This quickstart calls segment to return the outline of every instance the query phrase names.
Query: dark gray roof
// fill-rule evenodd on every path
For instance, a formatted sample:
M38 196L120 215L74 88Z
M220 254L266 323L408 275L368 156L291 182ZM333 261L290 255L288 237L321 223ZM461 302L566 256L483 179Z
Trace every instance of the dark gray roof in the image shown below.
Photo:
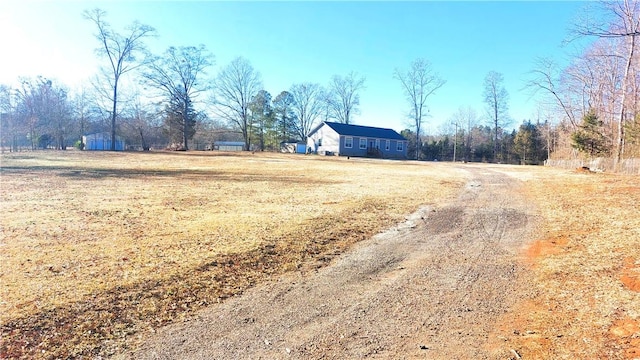
M326 125L330 127L334 130L340 135L360 137L374 138L396 140L406 140L404 137L392 129L363 126L347 124L331 122L325 122Z

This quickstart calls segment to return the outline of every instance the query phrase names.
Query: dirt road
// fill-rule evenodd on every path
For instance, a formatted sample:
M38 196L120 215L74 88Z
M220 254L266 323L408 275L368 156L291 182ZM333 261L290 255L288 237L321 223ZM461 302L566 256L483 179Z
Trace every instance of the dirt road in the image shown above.
M189 321L169 326L161 330L135 353L119 356L119 358L152 359L279 359L410 358L449 359L518 358L511 348L487 347L495 322L520 298L526 296L527 283L526 270L518 260L518 255L535 229L535 211L518 194L521 182L500 167L460 166L470 181L455 200L441 206L423 208L397 227L364 242L334 260L331 265L315 271L287 274L201 312Z

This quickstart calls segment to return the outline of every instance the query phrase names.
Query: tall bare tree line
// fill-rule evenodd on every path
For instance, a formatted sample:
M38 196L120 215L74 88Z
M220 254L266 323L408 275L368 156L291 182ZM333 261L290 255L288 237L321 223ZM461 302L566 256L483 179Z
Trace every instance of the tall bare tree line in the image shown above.
M584 144L576 143L576 139L584 139L585 129L596 126L598 134L594 134L594 142L601 133L606 152L597 152L601 156L612 156L616 168L627 157L636 157L640 155L638 134L634 129L638 128L640 109L640 61L638 53L640 30L640 3L632 0L594 2L576 23L571 32L571 40L584 37L596 39L586 49L573 58L569 66L560 69L552 60L540 58L527 86L535 91L546 94L549 106L555 108L557 114L562 119L557 128L571 141L563 141L566 146L556 149L555 157L592 156L585 149Z
M430 62L422 57L413 61L407 71L396 69L394 73L394 78L400 81L403 92L410 108L408 116L412 121L414 126L416 139L415 159L420 159L421 143L420 138L422 131L422 126L424 119L428 114L427 99L446 83L433 69Z
M95 89L73 92L53 79L25 79L18 88L0 87L0 115L3 145L15 149L22 135L32 149L45 144L64 149L70 136L76 139L88 131L108 129L113 140L117 132L129 129L145 144L145 138L170 139L168 132L179 128L184 150L198 131L209 134L216 133L215 127L230 134L228 139L242 139L247 150L258 141L259 149L264 149L266 138L272 144L282 141L302 140L321 119L352 124L359 113L360 96L366 85L365 77L354 72L334 76L324 85L306 82L297 83L281 92L261 108L255 106L264 90L260 74L247 59L238 58L220 69L214 77L208 77L214 58L203 46L170 47L163 55L151 55L144 43L156 35L155 28L135 22L121 32L115 31L106 20L106 13L99 8L82 14L96 29L97 53L105 62L94 82ZM636 1L623 0L597 3L596 11L577 22L570 36L596 39L586 49L574 57L569 65L561 68L549 59L539 59L527 86L539 94L545 94L546 105L560 121L552 130L550 125L545 131L556 134L548 150L555 150L554 156L578 156L581 147L572 140L572 134L585 130L585 115L593 113L597 119L593 124L602 133L607 152L619 164L625 157L640 156L640 63L637 37L640 32L640 4ZM420 158L424 123L428 117L428 101L445 83L427 60L420 58L411 63L407 69L396 69L392 76L398 81L407 101L407 116L410 120L415 144L415 158ZM487 120L491 121L493 161L502 150L505 124L509 123L507 95L500 72L490 72L485 79L483 97L487 106ZM123 82L129 74L138 74L146 80L140 84L146 92L142 95L131 81ZM471 127L455 121L465 132L464 138L453 137L463 143L471 143ZM206 109L215 116L208 118L204 115ZM212 95L197 98L204 91Z
M111 112L111 150L115 150L116 140L116 121L118 114L117 110L119 89L122 76L134 70L144 63L136 60L136 56L143 55L146 51L144 44L144 39L155 34L155 29L149 26L135 22L130 25L126 30L126 36L112 30L110 24L104 20L106 12L97 8L91 11L85 11L84 16L95 24L97 29L95 36L101 45L96 52L107 59L108 65L102 69L101 74L106 82L109 86L112 107Z
M73 94L54 79L21 79L21 87L13 88L5 84L0 87L0 117L2 132L2 145L14 151L28 142L31 149L53 146L60 149L72 144L82 148L81 135L93 131L109 131L111 150L115 150L117 133L126 133L128 138L142 142L142 148L149 149L149 141L175 142L180 136L178 149L189 149L188 143L197 130L211 134L229 134L218 138L234 139L236 131L245 143L246 150L251 147L252 132L265 130L268 124L263 117L258 123L249 105L262 89L261 77L248 60L241 57L235 59L220 70L215 78L206 76L214 58L203 45L170 47L161 55L154 55L147 50L146 41L156 36L156 30L151 26L134 22L121 31L113 29L107 19L107 13L99 8L83 12L83 17L95 26L96 54L105 62L91 82L92 87L84 87ZM273 114L279 113L279 139L283 141L295 138L302 141L324 113L326 120L350 123L358 112L360 91L364 88L364 77L352 72L344 76L335 75L325 87L315 83L299 83L280 93L273 101ZM216 119L207 119L204 109L208 106ZM198 96L203 92L211 93L205 99ZM142 80L136 85L130 74ZM55 110L51 96L58 97ZM264 149L264 132L259 138Z

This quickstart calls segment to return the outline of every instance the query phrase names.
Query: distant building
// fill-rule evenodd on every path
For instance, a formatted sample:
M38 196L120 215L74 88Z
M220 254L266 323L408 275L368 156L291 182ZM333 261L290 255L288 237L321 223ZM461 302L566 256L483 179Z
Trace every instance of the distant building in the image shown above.
M83 136L84 150L111 150L111 134L106 132L101 133L96 133ZM115 151L124 151L125 147L125 143L124 138L120 136L116 136Z
M307 151L307 146L305 143L301 142L281 142L280 145L280 149L282 153L294 153L305 154Z
M319 154L328 155L372 157L395 159L407 159L407 139L392 129L328 122L323 122L311 131L308 136L307 145L308 151Z
M223 141L216 141L213 145L213 150L224 151L243 151L245 146L245 142Z

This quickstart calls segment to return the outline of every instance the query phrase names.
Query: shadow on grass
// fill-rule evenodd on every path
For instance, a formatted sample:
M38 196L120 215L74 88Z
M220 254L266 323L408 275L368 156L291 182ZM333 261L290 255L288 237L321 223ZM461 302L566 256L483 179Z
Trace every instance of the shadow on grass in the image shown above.
M19 174L23 175L32 174L43 172L56 176L73 179L94 179L117 178L129 179L146 178L170 178L196 180L229 181L236 182L270 182L304 184L315 184L319 185L336 184L340 181L320 180L308 177L287 175L268 175L257 173L237 173L232 171L228 172L213 169L209 170L193 169L171 169L155 170L139 169L91 168L86 169L77 167L67 166L2 166L0 169L0 175L4 175Z
M181 315L217 302L245 290L261 278L278 271L279 267L260 254L259 249L249 253L219 256L208 264L188 272L165 279L151 280L127 286L119 286L94 294L81 301L43 310L30 316L15 319L0 325L1 334L0 359L20 358L31 359L90 358L114 355L116 350L106 344L116 342L123 348L128 335L159 327L177 319Z
M357 222L358 214L370 212L365 208L345 210L330 216L310 220L309 226L299 230L309 234L304 242L290 239L300 239L296 233L287 234L246 253L216 255L204 263L170 277L159 279L152 279L127 286L117 286L91 295L80 301L50 308L0 324L1 337L0 348L0 358L56 359L61 358L96 358L107 357L130 350L135 347L139 337L133 334L142 334L185 317L197 310L201 309L243 292L270 277L298 268L311 270L328 263L331 257L344 251L357 242L367 238L389 224L383 222L364 231L354 231L353 224Z

